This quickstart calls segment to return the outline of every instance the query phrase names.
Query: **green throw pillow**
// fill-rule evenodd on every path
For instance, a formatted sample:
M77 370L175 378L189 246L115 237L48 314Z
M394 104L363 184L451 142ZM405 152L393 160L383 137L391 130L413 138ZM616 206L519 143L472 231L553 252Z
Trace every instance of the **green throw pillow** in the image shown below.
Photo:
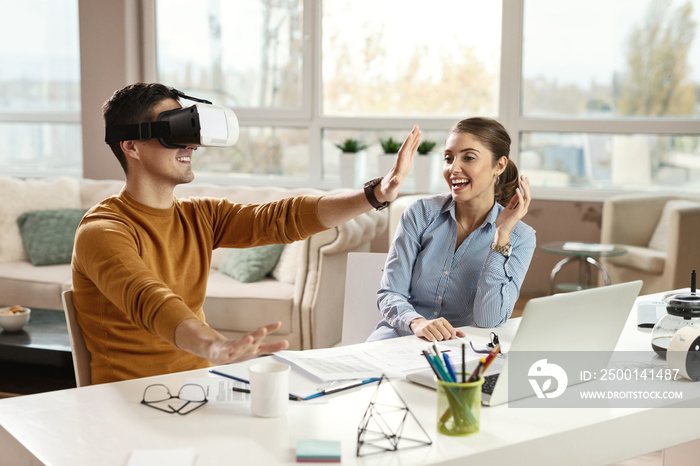
M44 265L69 264L71 260L75 234L78 226L86 211L82 209L59 209L57 210L40 210L27 212L19 216L17 221L25 250L32 264L37 266Z
M268 245L243 249L230 249L226 254L222 260L219 267L219 271L241 282L247 283L259 281L270 273L275 267L279 259L284 248L283 244Z

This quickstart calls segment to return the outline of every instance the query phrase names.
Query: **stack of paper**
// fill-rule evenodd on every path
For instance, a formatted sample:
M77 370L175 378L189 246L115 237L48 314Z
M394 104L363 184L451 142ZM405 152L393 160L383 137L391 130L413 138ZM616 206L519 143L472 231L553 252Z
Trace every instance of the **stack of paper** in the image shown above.
M563 250L570 251L593 252L610 252L614 250L615 246L616 245L610 244L584 243L582 242L567 242L562 246Z
M305 439L301 439L297 441L296 457L298 462L340 462L341 456L341 441L336 441Z

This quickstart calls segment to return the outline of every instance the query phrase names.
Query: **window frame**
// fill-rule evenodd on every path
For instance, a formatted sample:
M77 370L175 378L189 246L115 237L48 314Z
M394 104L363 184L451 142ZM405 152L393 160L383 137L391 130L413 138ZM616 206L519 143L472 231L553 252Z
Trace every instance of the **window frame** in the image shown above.
M269 109L235 108L241 126L276 126L308 128L310 157L309 176L300 178L275 177L275 183L283 187L313 186L322 189L337 189L337 180L323 178L322 131L335 129L382 130L409 130L416 123L424 130L445 131L455 122L454 118L425 117L421 118L389 117L337 117L322 115L321 55L322 29L322 0L303 0L304 42L302 72L302 106L298 109ZM501 49L499 99L497 119L507 128L512 138L511 156L517 164L521 135L530 132L621 134L653 134L657 135L696 134L700 119L692 118L562 118L526 117L521 112L523 28L525 0L502 0ZM142 5L142 24L144 76L146 80L156 81L155 0L143 0ZM533 187L533 197L541 199L576 200L601 200L613 194L633 191L625 189L571 188L555 188ZM245 175L240 182L261 187L270 184L270 176ZM203 182L236 183L235 178L201 174L197 178ZM685 188L682 193L694 193Z

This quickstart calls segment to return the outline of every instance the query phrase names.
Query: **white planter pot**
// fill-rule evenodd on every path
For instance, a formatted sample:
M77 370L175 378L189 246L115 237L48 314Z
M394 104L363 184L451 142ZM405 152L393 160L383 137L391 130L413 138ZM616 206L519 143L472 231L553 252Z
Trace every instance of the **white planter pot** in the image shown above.
M341 188L357 188L361 187L365 180L366 153L363 151L355 153L340 153L340 170Z
M434 153L424 155L416 155L414 159L412 171L413 171L415 182L415 193L431 193L439 191L439 187L441 171L439 163L438 154Z

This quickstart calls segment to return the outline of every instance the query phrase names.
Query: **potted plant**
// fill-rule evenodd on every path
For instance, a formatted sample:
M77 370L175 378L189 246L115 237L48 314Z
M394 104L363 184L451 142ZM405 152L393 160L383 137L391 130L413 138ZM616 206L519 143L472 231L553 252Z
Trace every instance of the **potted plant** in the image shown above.
M362 151L368 147L367 145L358 140L352 138L348 138L341 143L335 143L336 147L341 150L341 153L349 153L347 154L356 153Z
M391 137L384 139L380 138L379 142L382 148L382 154L379 155L379 166L380 176L385 176L392 168L396 160L396 156L401 146L401 142L395 140Z
M427 140L421 142L417 148L417 152L419 156L414 159L414 167L413 171L415 179L415 191L418 193L428 193L432 192L433 178L438 171L437 164L437 160L434 153L432 152L436 145L436 142Z
M401 146L400 142L395 140L391 137L385 139L380 139L380 143L384 154L397 154Z
M340 169L341 187L346 188L353 188L359 186L363 181L365 177L365 150L367 145L356 139L348 138L340 143L333 144L341 151L340 158Z
M417 149L417 153L420 155L429 155L432 151L436 145L436 142L432 141L422 141L419 145Z

